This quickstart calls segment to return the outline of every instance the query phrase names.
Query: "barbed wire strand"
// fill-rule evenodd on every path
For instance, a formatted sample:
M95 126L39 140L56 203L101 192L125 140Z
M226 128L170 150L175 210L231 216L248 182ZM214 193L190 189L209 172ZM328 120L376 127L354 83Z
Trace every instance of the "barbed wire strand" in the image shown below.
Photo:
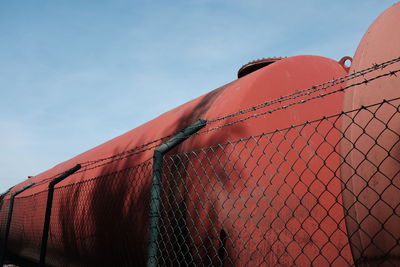
M357 78L380 69L381 70L387 67L400 61L400 57L398 57L378 64L374 62L371 67L355 72L339 78L335 79L316 85L310 87L302 90L297 90L293 93L271 100L267 101L239 111L220 117L213 119L207 121L206 124L210 124L233 117L237 116L279 103L282 103L289 100L295 99L302 96L308 95L314 92L325 90L329 88ZM177 134L179 132L175 132L170 134L133 148L108 157L103 158L91 161L81 163L81 165L85 167L99 162L104 161L128 154L134 152L152 144L159 142L163 140L171 137ZM142 152L153 149L155 147L153 146L147 149L141 150ZM314 90L311 92L309 91Z
M272 113L281 110L286 109L292 106L305 103L310 101L313 100L341 92L342 92L350 88L364 84L366 84L372 81L385 77L390 76L394 76L398 73L400 72L400 68L396 70L387 72L387 73L380 75L374 77L369 79L364 79L363 81L349 85L333 91L315 96L296 102L291 103L287 105L278 107L279 108L272 109L264 112L253 114L250 116L234 121L215 127L202 131L193 134L193 135L197 135L206 133L223 128L224 127L230 126L237 123L245 121L249 119ZM308 95L312 93L310 93L305 93L305 95Z
M371 67L332 80L300 90L296 90L293 93L246 108L214 119L208 120L206 123L207 125L255 111L276 104L281 104L287 101L295 99L303 96L307 96L312 94L360 77L363 77L367 74L379 70L381 70L400 61L400 57L398 57L378 64L374 62ZM393 76L400 72L400 68L375 77L361 81L333 91L315 96L272 109L264 112L253 114L250 116L215 127L200 131L193 135L197 135L207 133L245 121L249 119L272 113L281 110L286 109L292 106L305 103L309 101L313 100L341 92L353 87L368 83L377 79L389 76ZM76 173L79 173L97 168L129 157L156 148L161 141L172 137L180 131L178 131L171 134L155 139L143 144L110 156L90 161L79 163L82 165L82 169ZM56 177L62 173L61 172L39 182L35 186L42 184ZM91 166L95 164L106 160L108 162Z

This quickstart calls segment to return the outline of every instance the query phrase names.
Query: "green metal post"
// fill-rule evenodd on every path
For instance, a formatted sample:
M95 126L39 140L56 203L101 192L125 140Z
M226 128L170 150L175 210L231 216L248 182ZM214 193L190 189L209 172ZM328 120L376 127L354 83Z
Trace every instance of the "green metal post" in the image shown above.
M158 265L158 260L157 256L158 246L159 224L160 210L161 195L162 177L162 166L163 156L169 151L187 139L206 125L207 121L203 119L198 119L195 123L184 129L172 138L159 146L154 152L153 159L153 174L151 191L150 208L150 225L148 257L148 267L154 267Z
M3 266L6 256L7 250L8 240L11 224L15 197L35 184L36 183L30 183L30 184L18 190L11 194L9 205L7 220L2 248L1 253L0 266Z
M44 222L40 252L39 266L45 266L45 260L47 249L48 234L50 225L51 214L54 189L55 185L63 180L77 171L81 168L81 164L77 164L76 166L68 170L50 182L48 188L48 194L45 215Z

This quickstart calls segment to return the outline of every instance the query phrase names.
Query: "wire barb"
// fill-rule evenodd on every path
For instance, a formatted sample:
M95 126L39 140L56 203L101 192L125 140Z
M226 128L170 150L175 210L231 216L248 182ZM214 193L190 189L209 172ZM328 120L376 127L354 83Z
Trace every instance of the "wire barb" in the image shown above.
M201 131L195 134L202 134L207 133L245 121L254 118L268 114L300 104L334 94L338 92L343 92L348 89L363 84L367 84L374 80L389 76L395 76L400 70L392 70L387 73L378 75L372 78L366 79L366 78L361 82L359 82L345 86L330 92L324 93L311 97L311 95L338 85L355 79L385 68L396 63L400 62L400 57L398 57L378 64L374 62L371 67L358 71L354 71L353 73L304 89L299 90L295 89L293 93L252 106L224 116L208 120L206 125L209 125L245 114L276 105L282 104L287 101L291 101L301 97L310 96L309 98L304 99L281 106L243 118ZM130 157L156 148L159 144L177 134L178 132L173 133L135 147L112 155L111 156L80 163L82 166L82 170L77 173L105 166L116 161L125 159ZM38 185L53 178L60 174L57 174L38 183Z

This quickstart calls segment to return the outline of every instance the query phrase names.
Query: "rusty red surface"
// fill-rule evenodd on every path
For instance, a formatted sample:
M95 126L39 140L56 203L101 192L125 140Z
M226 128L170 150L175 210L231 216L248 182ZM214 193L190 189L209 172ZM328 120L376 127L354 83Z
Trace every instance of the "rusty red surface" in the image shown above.
M153 154L153 148L115 161L112 156L175 133L200 118L210 121L249 107L346 75L349 69L340 62L318 56L296 56L282 59L268 59L247 64L239 72L241 78L165 113L149 122L58 165L15 186L15 190L32 182L38 183L35 187L22 193L19 197L25 197L46 192L49 180L79 163L87 166L56 186L63 187L85 181L149 161ZM223 187L207 195L189 192L187 206L188 214L197 213L199 223L218 225L225 230L231 241L227 246L227 252L232 258L239 257L237 247L241 239L252 239L259 246L252 248L262 251L263 257L250 259L255 263L266 264L277 260L271 250L284 250L287 256L279 261L289 265L305 265L309 260L298 256L298 248L284 246L294 239L290 234L285 234L285 229L295 229L297 224L308 218L306 213L297 213L295 222L292 211L299 203L289 197L290 192L283 189L283 181L262 181L252 178L263 176L254 174L242 175L249 180L242 181L239 176L221 177L227 180ZM139 264L144 264L147 255L149 195L151 183L151 169L149 169L144 180L137 184L135 191L139 200L126 210L117 210L112 214L102 215L102 208L111 197L117 197L124 187L107 188L101 183L92 188L86 188L88 206L79 205L80 192L72 195L61 190L53 206L55 212L53 222L62 234L62 248L49 245L48 255L55 257L64 251L75 254L100 255L99 264L118 261L114 258L108 260L109 245L116 246L112 236L100 240L91 250L76 247L74 234L80 225L63 225L63 212L75 205L76 209L68 214L70 221L79 220L80 213L89 207L93 209L94 218L110 216L102 224L95 220L87 222L87 227L96 232L112 229L131 234L135 248L134 252ZM387 79L346 92L297 105L226 127L191 137L173 151L183 152L280 129L335 114L387 98L398 96L399 82ZM382 256L392 241L388 236L378 236L375 244L381 249L366 247L370 241L363 236L348 237L359 224L370 235L376 230L374 224L364 220L365 212L360 205L354 207L350 194L342 194L341 183L330 184L330 192L334 198L324 198L321 204L337 224L322 219L317 223L307 223L305 232L298 235L298 241L311 243L302 253L311 259L322 253L325 258L335 260L335 266L345 265L361 258L371 259ZM369 67L371 63L383 61L400 55L400 36L393 33L393 29L400 29L400 5L397 4L380 16L365 35L354 58L350 71ZM314 203L307 200L307 192L318 195L330 181L330 177L319 176L320 182L314 182L318 178L311 173L320 170L323 164L338 167L342 163L339 155L328 157L327 162L312 161L308 166L299 165L282 167L282 173L291 168L298 172L304 172L306 168L313 171L303 177L308 187L296 190L297 197L304 200L305 210L312 210ZM282 210L281 217L286 218L284 223L274 225L274 230L267 222L256 225L246 225L251 236L230 234L237 228L245 227L241 220L234 220L240 216L269 217L278 216L268 208L271 203L259 201L265 193L263 183L272 183L280 191L267 193L280 195L288 201L274 203L276 210ZM398 162L385 162L382 167L395 181L387 194L383 192L389 189L379 182L379 177L370 177L376 181L375 191L381 192L385 201L399 203ZM26 247L20 247L16 254L35 260L35 247L42 230L42 223L25 220L23 227L28 230ZM325 236L316 234L311 239L306 232L316 232L320 229L332 233L338 226L350 232L343 231L331 237L330 241L335 247L324 247L327 241ZM240 198L245 200L246 205L235 202L239 195L232 190L232 184L257 188L252 194L241 192ZM387 231L400 237L398 218L387 218ZM196 242L200 243L207 238L207 232L197 229L207 229L207 224L197 228L195 223L188 231L196 231ZM195 206L195 198L211 198L215 206L201 209ZM228 117L206 126L204 130L220 126L248 115L239 115L234 118ZM44 213L44 205L35 210L24 209L25 217L30 218ZM345 205L359 221L345 221L345 211L337 203ZM356 193L363 189L356 179L347 190ZM323 141L314 134L308 141L317 148ZM383 160L383 151L372 151L371 160ZM358 164L360 155L350 154L349 160L354 167ZM381 219L388 215L382 202L375 207L381 210ZM350 179L351 171L342 167L343 180ZM356 138L358 129L351 129L347 133L350 140ZM331 143L339 143L340 136L333 134L328 137ZM277 231L282 242L271 247L271 240L275 240ZM367 175L372 171L366 166L360 170L359 175ZM209 221L210 208L215 208L216 217ZM294 162L299 155L289 154L286 160ZM252 254L240 251L243 262ZM247 71L259 63L265 66L254 71ZM286 158L276 158L273 165L280 165ZM324 93L340 89L338 85L326 89ZM357 248L365 248L367 255L359 255ZM347 154L350 148L343 144L341 153ZM378 124L371 134L379 138ZM391 136L386 136L389 146L394 143ZM314 210L316 218L325 210ZM296 183L296 177L288 177L290 183ZM274 142L280 143L283 137L276 136ZM240 164L250 164L239 161L237 168L245 169ZM366 199L364 205L372 205L371 199ZM188 176L197 167L188 168ZM330 126L321 124L322 131ZM135 225L130 224L131 218L135 218ZM295 148L288 143L286 149ZM363 149L368 150L368 140ZM271 109L280 105L272 104ZM256 206L259 211L252 213ZM216 167L216 172L224 173ZM115 228L116 220L120 226ZM223 166L228 169L234 166ZM285 144L280 148L285 150ZM227 215L226 210L232 211Z
M48 182L40 183L72 167L76 164L108 157L178 131L200 118L211 120L257 104L266 101L275 99L283 95L294 93L296 89L304 89L331 79L343 76L347 73L341 64L333 60L317 56L297 56L283 59L213 91L166 113L147 123L122 135L56 166L51 169L33 177L15 187L18 188L30 182L35 182L40 184L21 194L21 197L39 193L47 189ZM342 95L338 94L329 98L313 101L282 110L222 129L192 137L179 146L177 151L190 151L197 148L213 145L251 135L255 135L322 117L323 116L340 112L342 105ZM106 160L99 163L104 165L75 174L60 183L57 187L61 187L94 178L130 166L138 165L152 157L153 151L149 150L119 161ZM137 251L137 258L144 258L146 254L148 214L147 200L135 207L136 226L128 225L140 229L141 235L136 235L137 244L144 244ZM272 232L268 225L257 227L253 225L249 232L259 233L260 242L265 243L264 249L268 251L268 240L263 239L263 233ZM74 198L70 195L60 196L60 202L56 202L53 206L54 211L65 210L64 206L73 205L72 201L61 200ZM146 180L140 184L137 190L146 199L150 190L151 178L151 171ZM40 223L32 224L27 221L24 227L30 229L33 236L29 240L34 240L42 229ZM205 129L218 126L239 118L228 118L209 125ZM105 191L114 189L106 188L90 188L93 194L110 194ZM332 241L339 245L345 243L346 235L342 234ZM227 223L223 226L229 236L232 228L241 226ZM229 209L234 202L219 198L217 201L224 202L225 208ZM338 209L332 216L336 216L338 221L343 217L343 211ZM320 192L322 184L316 184L308 190ZM75 217L68 220L79 219L79 210L69 216ZM225 219L221 217L210 223L216 224ZM234 258L236 252L231 246L229 252ZM338 158L332 158L332 164L338 164ZM56 213L52 216L61 220L62 216ZM45 210L35 210L36 214L43 214ZM189 213L194 208L189 202L188 204ZM326 251L327 255L339 253L334 251ZM339 194L340 186L336 184L336 194ZM308 253L314 254L318 251L312 248ZM245 238L232 236L233 243L238 242L235 238ZM299 197L307 191L298 191ZM223 190L229 193L228 184ZM289 201L286 205L298 205ZM95 209L101 209L101 205L95 205ZM225 216L223 210L220 210L220 216ZM257 182L249 180L246 185ZM339 87L335 86L327 90L334 90ZM239 177L230 177L232 182ZM73 234L73 225L68 233ZM319 169L317 162L313 169ZM312 241L318 245L318 238ZM206 233L202 233L202 238L206 238ZM65 236L66 241L73 238ZM51 244L49 244L49 252L51 255ZM239 216L239 214L230 214L230 216ZM294 255L288 255L288 261ZM327 224L326 229L333 227ZM308 227L319 227L313 224ZM285 205L284 202L276 205ZM316 144L321 141L316 139ZM321 243L326 241L321 238ZM102 225L103 229L108 225ZM309 176L310 182L313 178ZM200 216L207 216L206 213Z
M400 156L400 148L397 135L400 131L400 118L391 116L393 107L388 106L380 109L378 116L380 120L370 123L371 113L366 111L358 116L357 125L349 126L350 120L343 120L343 128L349 141L342 143L342 153L348 163L342 166L342 179L350 184L344 193L345 205L352 219L347 218L347 223L353 254L357 262L368 264L378 264L383 261L388 261L394 266L400 265L399 257L400 249L398 242L400 234L400 217L393 207L399 207L400 201L400 165L398 160ZM400 3L397 3L380 15L367 30L357 49L349 73L360 70L377 63L386 61L400 56L400 36L397 31L400 27ZM398 97L400 88L400 79L394 75L385 79L381 79L355 87L345 92L343 110L350 110ZM355 79L354 83L400 68L399 63ZM388 124L397 131L386 131L384 123ZM350 143L357 144L357 150L352 149L353 145ZM382 144L376 145L376 140L381 140ZM356 202L354 196L361 196ZM363 134L365 130L367 134Z

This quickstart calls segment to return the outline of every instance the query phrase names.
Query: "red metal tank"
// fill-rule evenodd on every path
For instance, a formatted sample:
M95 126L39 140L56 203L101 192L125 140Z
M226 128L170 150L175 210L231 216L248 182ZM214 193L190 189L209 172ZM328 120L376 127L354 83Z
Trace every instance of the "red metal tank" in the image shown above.
M398 133L400 132L400 118L392 114L400 101L396 100L393 105L377 106L375 113L365 110L359 112L355 125L349 117L343 121L343 131L350 142L343 142L341 147L343 156L347 164L342 165L342 178L346 185L344 189L344 201L350 215L346 219L354 259L356 263L374 266L384 263L393 266L400 266L400 249L399 242L400 230L400 219L398 210L400 202L400 174ZM350 73L371 67L375 64L400 57L400 2L388 9L378 17L368 29L358 47L351 66ZM346 91L344 97L344 110L351 110L377 103L398 97L400 88L400 79L394 75L369 82ZM400 63L396 63L383 69L374 71L350 82L357 83L400 68ZM379 119L372 120L374 116ZM386 125L390 126L390 131Z
M305 266L316 264L322 266L351 264L352 260L343 219L344 215L341 204L341 188L339 180L335 180L335 174L323 168L324 162L311 159L314 155L312 151L304 152L304 142L295 140L297 135L293 132L288 134L278 133L273 135L269 141L273 144L263 151L266 140L254 140L225 147L222 154L216 148L217 157L196 155L197 161L188 167L186 180L190 181L185 187L188 191L185 203L190 218L196 218L195 222L187 220L190 236L195 237L193 247L202 248L207 243L208 251L200 250L205 256L195 260L205 265L218 264L219 259L215 253L221 233L218 229L223 229L223 235L229 237L226 247L229 258L235 259L235 263L225 262L236 266L247 265L264 266L278 264ZM222 93L221 100L230 103L241 102L230 111L249 107L255 104L295 93L296 88L308 88L316 84L347 74L345 68L336 62L319 57L301 56L280 60L233 83L229 89L238 88L242 92L235 92L235 96L231 90ZM313 94L280 104L271 105L268 109L277 111L219 131L211 132L209 136L201 136L188 140L181 146L180 151L188 151L197 146L197 142L202 143L200 147L223 143L245 137L273 131L341 112L342 94L280 109L284 105L298 102L320 93ZM340 165L339 155L326 156L332 153L332 147L326 147L319 156L328 159L326 163L334 169ZM310 137L309 144L317 149L324 141L312 129L304 127L302 134ZM327 187L332 197L318 203L314 201ZM212 169L202 170L201 164L206 157L211 161ZM327 132L332 126L328 121L319 125L321 132ZM337 144L340 136L333 133L328 137L330 143ZM206 112L202 117L209 119L215 118L214 114ZM339 86L333 86L323 93L337 90ZM335 234L329 237L319 229ZM298 245L293 245L293 239L300 240ZM234 118L220 123L224 124L239 118ZM330 220L325 220L327 209ZM195 199L202 199L203 206ZM256 168L261 165L269 169ZM173 195L184 195L181 191ZM301 152L288 153L292 150Z
M318 56L296 56L280 60L174 109L143 125L33 177L13 188L17 189L31 182L37 183L34 187L20 194L17 205L24 208L15 210L15 216L27 218L21 222L20 231L11 231L10 251L19 256L34 261L38 261L38 249L41 235L48 182L57 175L79 163L83 165L83 169L57 185L58 190L54 200L48 254L56 266L68 261L70 265L124 265L124 251L117 246L123 243L124 248L129 247L129 255L135 259L134 265L145 265L147 252L149 203L149 193L151 182L151 161L154 147L166 139L151 143L152 141L173 134L200 118L210 121L269 100L277 99L281 96L293 94L297 90L307 88L347 74L346 69L336 61ZM290 208L295 209L299 204L298 200L289 198L292 193L284 189L282 180L269 181L258 177L263 176L259 169L255 174L245 171L240 175L231 174L228 178L224 172L233 168L245 169L244 164L256 166L257 162L244 162L238 157L233 156L223 159L227 162L236 162L235 166L228 164L223 170L216 166L217 176L208 174L213 180L225 179L226 183L216 191L202 192L193 191L200 181L193 180L186 204L188 215L195 213L201 225L191 224L189 231L208 228L204 223L222 228L232 241L227 245L227 253L233 258L241 259L234 265L277 263L276 250L284 251L279 261L289 265L309 265L312 258L314 264L328 265L328 260L335 260L334 265L342 265L352 261L345 231L341 231L329 241L334 247L326 247L326 235L316 233L320 228L329 231L338 226L327 220L322 220L316 224L307 222L309 215L306 211L311 210L317 214L327 209L330 217L344 229L344 211L334 203L341 203L341 183L330 183L332 173L323 173L319 176L307 175L302 176L303 182L309 186L296 189L297 199L304 199L305 211L293 214ZM196 149L284 128L341 112L343 95L337 94L298 105L294 104L319 93L311 91L308 95L287 100L284 104L277 102L267 107L275 112L252 118L232 125L193 136L178 147L175 152L192 151ZM288 201L273 203L284 221L272 226L267 221L246 225L250 234L237 235L237 229L244 226L243 217L273 217L278 215L269 208L270 203L259 199L267 194L273 198L277 193ZM110 183L107 177L117 171L135 168L140 165L134 189L130 189L123 183ZM258 113L254 110L248 113L222 119L209 124L203 130L209 130ZM310 193L317 195L328 185L334 197L318 205L308 197ZM291 168L302 173L306 167L317 173L324 162L310 162L308 166L301 164L291 167L285 164L279 171L284 172ZM296 228L300 222L304 230L296 237L303 242L300 248L291 246L294 237L285 232L285 228ZM195 245L210 239L219 241L219 237L204 230L196 233ZM273 159L273 164L279 165L286 161L293 162L308 155L293 154ZM215 204L199 211L195 199L207 199ZM280 150L301 148L302 143L292 144L281 144ZM317 148L323 141L315 135L308 141ZM250 246L244 251L238 248L251 239L258 246ZM327 164L339 166L339 157L332 156ZM289 177L289 183L299 183L299 177ZM281 143L284 137L275 135L273 142ZM241 190L249 186L255 188L251 194ZM337 91L338 86L334 85L323 92ZM340 137L334 134L330 137L334 144ZM280 190L275 191L266 185L271 183ZM211 221L207 219L211 211L216 214ZM189 177L196 166L192 166L187 172ZM208 260L204 251L199 254L204 256L203 263ZM115 207L109 208L111 202L120 203ZM84 238L76 235L84 229ZM238 204L238 199L245 200L246 204ZM321 124L321 130L332 126ZM279 232L280 243L274 242ZM252 213L254 206L258 206L258 212ZM117 181L122 177L112 178Z

